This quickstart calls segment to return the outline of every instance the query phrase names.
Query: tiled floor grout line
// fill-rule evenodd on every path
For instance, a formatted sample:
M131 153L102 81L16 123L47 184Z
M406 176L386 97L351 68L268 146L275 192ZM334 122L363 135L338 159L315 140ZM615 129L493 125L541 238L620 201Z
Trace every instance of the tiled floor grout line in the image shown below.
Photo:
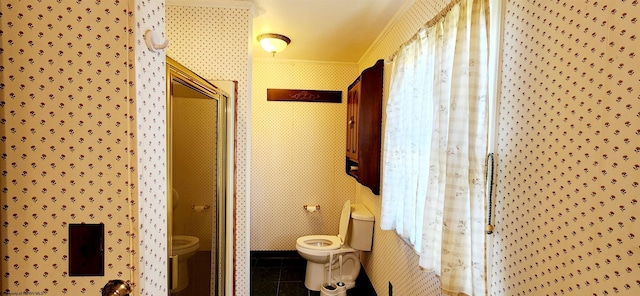
M276 293L276 295L280 295L281 284L283 263L284 263L284 258L280 258L279 276L278 277L278 285Z

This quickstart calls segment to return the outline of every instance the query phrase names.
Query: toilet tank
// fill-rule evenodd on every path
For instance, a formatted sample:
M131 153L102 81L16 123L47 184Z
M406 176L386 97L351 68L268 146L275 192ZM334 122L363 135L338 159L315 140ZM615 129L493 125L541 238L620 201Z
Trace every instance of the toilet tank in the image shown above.
M347 236L347 242L349 246L355 249L363 251L371 251L372 243L372 239L374 228L374 215L362 204L351 204L351 219Z

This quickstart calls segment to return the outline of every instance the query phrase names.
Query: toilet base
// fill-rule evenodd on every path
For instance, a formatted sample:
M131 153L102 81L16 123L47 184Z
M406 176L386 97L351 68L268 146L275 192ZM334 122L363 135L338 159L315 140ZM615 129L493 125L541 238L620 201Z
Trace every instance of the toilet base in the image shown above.
M340 280L340 268L336 257L334 260L331 273L332 277L331 282L334 283L340 281L344 283L347 289L351 289L355 286L355 282L361 268L358 256L357 256L352 253L345 256L343 264L343 276ZM327 282L326 278L328 274L329 263L316 263L308 260L305 273L305 287L310 290L315 291L321 291L322 287L322 284Z
M325 268L325 264L316 263L309 261L307 261L305 276L305 287L310 290L315 291L321 291L321 286L324 281Z
M187 287L189 283L188 270L187 260L180 260L178 264L178 282L177 287L173 288L173 292L179 292L183 290Z

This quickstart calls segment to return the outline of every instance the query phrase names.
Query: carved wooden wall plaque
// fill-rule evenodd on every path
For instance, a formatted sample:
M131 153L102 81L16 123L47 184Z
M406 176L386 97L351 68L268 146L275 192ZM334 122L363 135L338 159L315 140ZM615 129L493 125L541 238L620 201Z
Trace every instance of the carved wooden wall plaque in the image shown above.
M318 102L341 103L342 93L341 91L315 90L300 90L278 89L267 89L267 101L290 101L313 102Z

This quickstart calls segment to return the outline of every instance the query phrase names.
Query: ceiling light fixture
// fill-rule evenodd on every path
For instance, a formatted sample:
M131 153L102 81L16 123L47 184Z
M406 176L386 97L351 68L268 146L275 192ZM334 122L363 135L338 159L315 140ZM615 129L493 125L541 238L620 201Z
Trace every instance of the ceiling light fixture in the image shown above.
M257 39L260 43L262 48L266 51L272 53L273 57L277 53L282 52L291 41L290 38L283 35L271 33L266 33L258 36L257 35Z

